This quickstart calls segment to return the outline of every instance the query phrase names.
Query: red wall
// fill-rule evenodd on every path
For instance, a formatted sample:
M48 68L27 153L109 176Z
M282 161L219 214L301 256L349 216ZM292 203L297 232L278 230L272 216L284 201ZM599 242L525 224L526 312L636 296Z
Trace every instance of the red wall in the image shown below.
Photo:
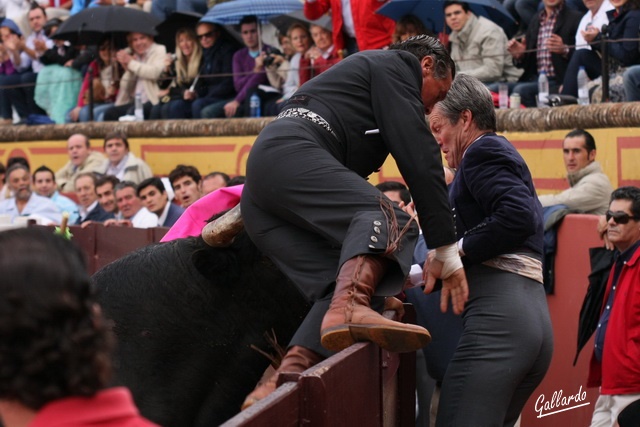
M595 402L599 394L596 388L586 389L588 366L593 347L593 337L583 349L575 367L572 365L576 351L578 321L580 309L588 286L588 277L590 270L588 248L602 245L596 231L597 217L592 215L568 215L559 228L555 270L555 293L547 297L554 331L554 354L550 368L543 382L533 394L522 413L522 427L541 427L545 426L582 427L589 425ZM541 412L548 415L540 417L536 409L536 402L544 394L544 401L552 403L554 394L562 393L562 397L568 397L580 392L584 400L554 407Z

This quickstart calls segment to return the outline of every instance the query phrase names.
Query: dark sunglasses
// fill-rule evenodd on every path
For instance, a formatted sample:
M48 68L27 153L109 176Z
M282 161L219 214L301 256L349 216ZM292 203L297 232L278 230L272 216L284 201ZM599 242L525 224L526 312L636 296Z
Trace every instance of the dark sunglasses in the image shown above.
M211 31L203 34L199 34L196 36L200 39L205 38L209 38L213 37L214 33L214 31Z
M640 217L634 216L632 216L624 212L620 211L614 212L610 211L606 211L606 218L607 222L611 219L613 218L614 222L618 224L626 224L628 223L630 219L636 220L640 219Z

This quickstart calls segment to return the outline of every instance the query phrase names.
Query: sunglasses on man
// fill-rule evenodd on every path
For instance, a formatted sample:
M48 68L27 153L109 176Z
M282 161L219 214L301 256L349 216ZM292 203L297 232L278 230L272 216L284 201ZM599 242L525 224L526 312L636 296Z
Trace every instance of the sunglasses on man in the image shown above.
M614 218L613 219L616 224L627 224L631 219L636 220L640 219L640 217L636 216L632 216L622 211L618 211L614 212L610 211L606 211L606 217L607 223L610 219Z

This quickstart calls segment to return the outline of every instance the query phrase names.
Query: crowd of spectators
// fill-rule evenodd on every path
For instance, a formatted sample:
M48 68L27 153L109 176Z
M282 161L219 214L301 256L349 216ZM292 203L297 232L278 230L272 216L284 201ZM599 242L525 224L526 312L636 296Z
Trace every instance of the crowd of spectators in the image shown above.
M640 58L638 36L638 0L504 0L504 5L517 21L517 30L504 29L490 20L471 11L467 3L455 0L443 2L444 24L438 28L426 27L423 20L413 15L406 15L396 21L376 13L379 2L350 0L350 8L335 0L305 0L304 13L310 24L298 21L286 28L279 28L279 47L263 43L258 19L251 15L245 16L237 27L235 36L226 27L202 21L175 31L176 52L169 52L149 34L133 32L127 35L128 48L114 48L108 37L97 46L73 46L68 42L51 38L66 16L88 7L98 7L107 2L96 0L77 6L75 1L64 2L61 9L33 3L6 0L4 20L0 24L0 123L61 123L129 119L133 118L136 95L142 99L145 119L171 119L245 117L252 115L249 101L255 93L259 98L261 116L275 116L281 111L285 101L305 82L350 54L360 50L385 48L412 35L437 33L450 50L458 72L475 75L496 93L500 83L506 83L510 93L520 93L524 107L537 106L538 77L543 71L549 79L551 93L577 96L577 72L582 65L592 81L590 89L596 92L601 72L600 45L607 36L613 73L620 78L612 86L618 101L640 99ZM146 10L164 20L173 10L206 12L206 5L193 2L141 1L117 2ZM317 20L327 13L331 13L331 19ZM20 3L20 9L10 7L14 3ZM608 24L606 34L601 31Z
M195 166L177 165L166 180L156 177L147 163L130 152L127 136L121 132L112 132L105 136L103 144L104 155L98 151L91 150L90 140L85 134L72 134L67 141L69 160L65 166L56 172L44 165L32 171L29 162L23 157L13 157L9 159L7 168L0 163L0 215L2 221L14 223L27 219L33 219L42 224L60 224L64 213L68 214L68 224L87 226L91 223L101 223L105 226L123 226L141 228L160 227L171 227L179 218L186 208L205 195L222 187L237 185L244 182L244 176L229 177L225 172L214 171L203 177Z

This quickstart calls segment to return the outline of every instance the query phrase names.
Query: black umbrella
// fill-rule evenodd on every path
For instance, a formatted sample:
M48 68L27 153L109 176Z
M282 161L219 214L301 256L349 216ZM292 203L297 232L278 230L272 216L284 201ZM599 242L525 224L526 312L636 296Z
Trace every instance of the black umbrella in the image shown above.
M177 31L182 28L190 28L195 31L196 26L203 15L196 12L174 12L158 25L156 27L157 32L156 41L157 43L165 45L167 49L167 52L174 52L176 48L175 37Z
M85 9L67 19L52 36L53 39L67 40L73 45L97 45L109 35L113 40L120 38L131 32L136 32L153 36L157 35L155 27L161 22L151 14L136 9L119 6L100 6Z
M575 366L580 352L597 328L602 308L606 285L612 265L614 261L614 251L607 250L603 247L589 248L591 268L591 272L588 279L589 285L580 312L579 319L577 343L577 350L573 365Z

